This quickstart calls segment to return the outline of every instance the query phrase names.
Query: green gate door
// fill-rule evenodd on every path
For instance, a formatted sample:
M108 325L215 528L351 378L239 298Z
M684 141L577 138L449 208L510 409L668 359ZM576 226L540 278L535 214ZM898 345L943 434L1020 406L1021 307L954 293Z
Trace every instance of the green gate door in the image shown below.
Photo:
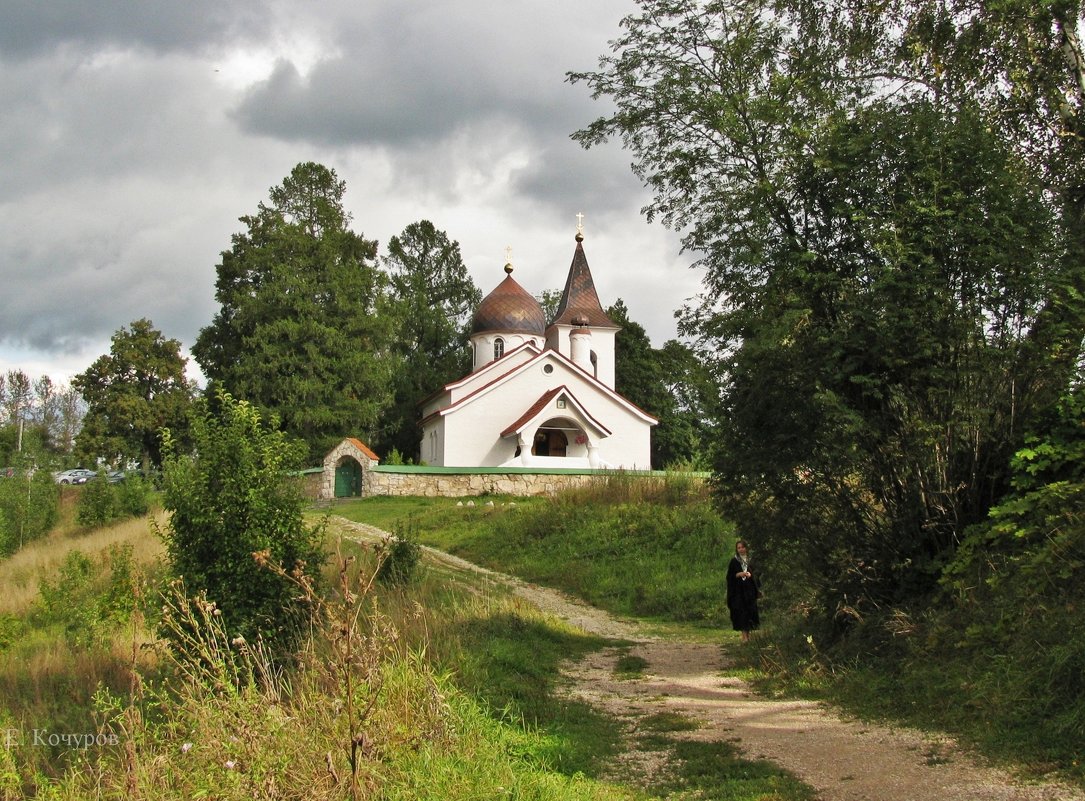
M362 475L361 467L357 462L348 459L336 468L335 479L335 497L339 498L346 497L356 497L361 495Z

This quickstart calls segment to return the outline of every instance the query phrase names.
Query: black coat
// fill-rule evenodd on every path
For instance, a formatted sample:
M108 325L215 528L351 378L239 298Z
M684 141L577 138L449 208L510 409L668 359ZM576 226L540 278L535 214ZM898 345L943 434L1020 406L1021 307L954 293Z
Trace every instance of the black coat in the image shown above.
M737 573L743 572L740 560L736 556L731 559L727 571L727 604L733 629L737 631L749 631L759 627L758 599L760 595L760 584L756 577L740 578Z

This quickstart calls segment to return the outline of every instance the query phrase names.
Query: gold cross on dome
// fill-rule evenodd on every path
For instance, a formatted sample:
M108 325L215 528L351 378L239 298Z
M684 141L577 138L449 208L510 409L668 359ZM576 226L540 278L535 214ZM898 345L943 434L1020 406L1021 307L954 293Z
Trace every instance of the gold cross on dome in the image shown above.
M577 213L576 217L578 221L577 224L577 233L583 234L583 219L584 217L583 213Z
M511 263L512 248L510 244L505 250L506 258L506 263Z

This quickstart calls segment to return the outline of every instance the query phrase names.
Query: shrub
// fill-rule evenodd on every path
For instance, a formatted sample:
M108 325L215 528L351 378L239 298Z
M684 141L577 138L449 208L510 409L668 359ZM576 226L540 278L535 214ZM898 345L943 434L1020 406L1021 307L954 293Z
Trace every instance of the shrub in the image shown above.
M131 475L114 486L117 511L120 516L141 517L149 513L151 505L152 485L148 480L138 475Z
M291 647L308 610L298 597L289 574L307 568L315 575L322 559L320 527L306 527L301 516L304 502L299 489L286 473L300 461L301 451L290 445L273 423L267 424L253 406L220 390L211 398L200 399L193 407L192 431L193 453L181 453L167 430L164 437L164 507L172 513L163 535L173 575L183 578L190 592L204 591L209 601L217 604L232 632L254 642L261 636L286 650Z
M404 585L410 582L415 575L416 569L421 559L421 548L408 533L397 533L385 541L382 561L377 573L377 580L387 585Z
M99 470L98 475L84 486L78 502L77 521L80 525L87 527L95 527L104 525L117 517L117 506L112 485L106 479L106 474L104 470Z

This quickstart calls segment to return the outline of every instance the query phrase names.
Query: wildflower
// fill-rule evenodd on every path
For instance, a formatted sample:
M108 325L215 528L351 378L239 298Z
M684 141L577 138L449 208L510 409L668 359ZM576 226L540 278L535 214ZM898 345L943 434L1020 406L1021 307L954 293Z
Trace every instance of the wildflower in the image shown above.
M229 760L225 762L226 769L231 770L235 768L237 763L233 760Z
M237 646L235 647L240 647L246 644L246 641L244 637L239 635L231 641L232 645Z
M188 753L191 749L193 747L193 743L189 742L185 742L181 747L182 753Z

